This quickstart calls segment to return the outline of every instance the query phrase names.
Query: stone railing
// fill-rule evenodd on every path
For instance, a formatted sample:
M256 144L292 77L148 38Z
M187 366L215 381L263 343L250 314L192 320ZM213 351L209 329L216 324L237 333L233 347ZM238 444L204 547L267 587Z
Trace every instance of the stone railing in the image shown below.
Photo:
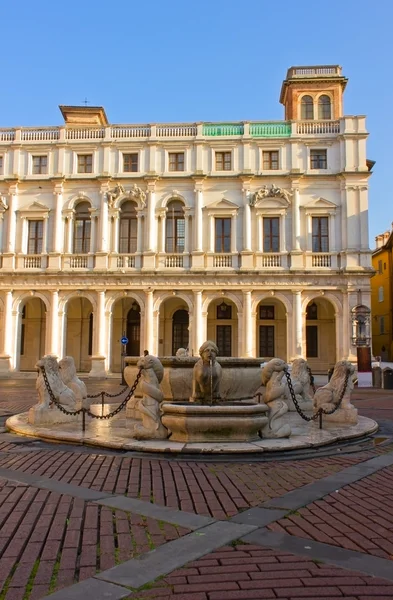
M184 256L181 254L167 254L165 257L165 268L183 268L184 266Z
M294 67L288 70L287 77L288 79L293 78L315 77L326 76L341 76L341 67L337 65L328 65L324 66L314 66Z
M331 261L332 263L332 258L330 253L313 253L312 256L312 267L323 268L329 268L332 266Z
M231 267L233 266L232 257L233 259L232 254L217 254L213 255L213 267L218 268L227 267Z
M134 254L123 254L116 257L116 264L117 268L135 268L136 264L136 258Z
M281 138L302 135L336 135L340 133L345 133L346 126L344 120L342 127L339 120L333 121L319 121L291 121L265 122L239 123L207 123L198 125L194 123L187 124L135 125L116 125L103 128L84 127L78 128L52 127L42 128L0 129L0 143L20 143L27 142L42 143L54 141L66 142L73 141L105 140L109 142L119 140L148 139L200 138L248 136L254 138Z
M26 269L39 269L43 268L42 259L42 255L27 255L23 257L23 268Z
M268 254L263 254L261 258L261 267L264 268L272 268L281 267L281 256L280 254L270 253L266 253Z

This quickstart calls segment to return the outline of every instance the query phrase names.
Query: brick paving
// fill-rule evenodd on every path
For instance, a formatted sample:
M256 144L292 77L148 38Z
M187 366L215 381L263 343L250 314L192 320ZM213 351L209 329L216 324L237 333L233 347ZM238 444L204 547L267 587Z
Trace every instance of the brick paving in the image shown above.
M357 572L329 566L309 559L282 552L273 551L254 545L237 544L233 546L226 546L195 561L190 563L153 583L149 589L136 591L128 596L128 600L152 599L157 600L234 600L269 599L292 600L300 598L317 599L380 600L393 598L393 583Z
M392 452L393 444L371 446L354 453L299 460L272 460L268 462L231 462L163 460L125 456L121 453L74 447L66 450L55 445L30 443L15 443L0 436L0 465L17 473L27 473L99 491L128 496L156 504L225 520L241 511L363 462L379 454ZM55 590L67 587L187 534L187 529L150 518L99 505L66 495L0 479L0 600L38 600ZM220 600L264 598L294 599L299 598L362 600L393 599L393 582L264 547L234 542L134 591L130 591L129 599L180 600ZM387 467L301 508L268 526L272 530L393 561L393 467ZM391 391L356 389L352 400L361 414L385 423L379 441L384 441L390 428L393 433L393 397ZM1 382L0 417L3 421L9 414L26 410L37 401L34 379ZM115 391L121 389L117 380L88 383L89 394L104 389Z
M0 600L32 600L41 598L49 593L88 578L100 571L105 570L186 534L189 530L149 518L98 505L68 496L0 479Z

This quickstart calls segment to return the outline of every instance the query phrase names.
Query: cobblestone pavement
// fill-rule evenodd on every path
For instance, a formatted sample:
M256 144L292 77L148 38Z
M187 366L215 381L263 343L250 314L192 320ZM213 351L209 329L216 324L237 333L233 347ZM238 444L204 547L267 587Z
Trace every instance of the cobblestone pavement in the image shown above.
M0 600L38 600L50 594L57 600L89 599L220 600L266 598L294 599L301 598L369 600L393 597L393 395L391 391L356 389L352 399L362 415L376 419L382 427L372 439L318 453L271 457L267 460L238 459L232 460L142 457L113 451L45 443L4 433L0 435ZM0 381L0 421L12 414L26 410L37 401L34 379ZM119 380L87 381L89 392L120 390Z

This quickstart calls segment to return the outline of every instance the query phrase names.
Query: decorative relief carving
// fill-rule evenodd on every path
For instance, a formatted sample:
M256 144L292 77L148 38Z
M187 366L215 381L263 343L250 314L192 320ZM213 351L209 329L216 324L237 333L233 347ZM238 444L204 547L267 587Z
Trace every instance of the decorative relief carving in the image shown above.
M134 183L133 187L127 192L121 184L116 184L115 188L106 192L106 196L109 208L113 208L116 201L121 195L127 196L131 199L136 200L140 202L143 208L146 206L146 193L139 187Z
M266 184L261 188L255 192L254 196L250 198L250 205L254 206L257 201L262 200L269 197L277 198L281 198L285 199L289 204L290 198L293 194L288 190L279 187L272 183L269 188Z

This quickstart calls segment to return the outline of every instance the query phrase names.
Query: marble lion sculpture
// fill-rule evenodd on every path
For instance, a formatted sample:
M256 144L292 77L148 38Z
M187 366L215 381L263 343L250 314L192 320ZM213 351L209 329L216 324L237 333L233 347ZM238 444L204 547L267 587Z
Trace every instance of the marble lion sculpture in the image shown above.
M142 417L142 422L135 425L132 434L134 438L139 440L150 439L166 439L168 436L168 431L161 422L161 409L160 405L164 396L160 388L160 384L163 378L164 373L164 369L160 361L157 357L151 355L147 355L142 357L138 360L137 365L141 370L142 383L141 384L142 398L137 399L135 407L139 410Z
M313 396L311 387L307 361L302 358L293 359L291 373L290 373L293 390L300 407L303 410L313 410ZM290 410L296 410L288 387L287 385L286 392L287 401Z
M286 396L286 383L282 381L287 366L286 362L280 359L274 358L267 363L264 367L261 374L262 384L265 387L263 395L263 402L269 407L268 422L262 430L262 437L267 438L280 438L289 437L291 433L291 429L288 423L283 423L282 417L288 412L288 406L285 400Z
M61 379L65 385L73 391L75 395L77 401L80 406L85 406L87 399L87 389L85 383L78 378L74 361L73 357L67 356L59 361L59 370Z
M357 410L350 404L350 396L354 386L354 376L355 368L353 364L348 361L343 360L336 363L333 374L328 384L318 389L314 396L314 410L316 411L320 408L327 410L332 410L334 405L338 403L342 392L347 374L349 374L348 380L345 388L344 395L339 409L350 409Z
M46 386L43 374L43 367L45 370L47 379L54 396L59 403L68 408L74 408L76 400L75 394L70 388L65 385L60 376L59 366L55 356L46 355L35 364L38 371L38 376L36 382L36 386L39 396L39 404L49 409L51 398Z

